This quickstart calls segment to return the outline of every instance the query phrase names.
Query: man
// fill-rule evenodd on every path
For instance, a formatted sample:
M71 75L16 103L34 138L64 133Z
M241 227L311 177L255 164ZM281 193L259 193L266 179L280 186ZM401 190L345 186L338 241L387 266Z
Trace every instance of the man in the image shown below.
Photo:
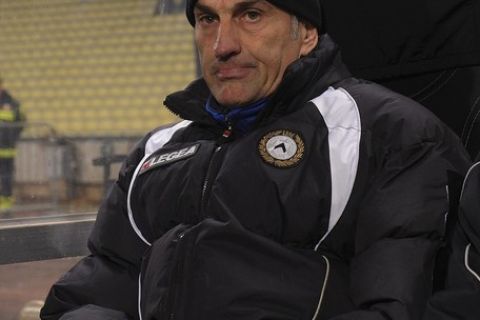
M2 86L2 80L0 77L0 213L3 215L8 215L13 203L13 190L14 168L14 161L16 153L15 146L19 138L22 127L18 124L21 120L20 105Z
M192 0L187 2L187 18L194 27L203 75L185 90L168 96L165 105L185 120L173 126L153 131L140 142L123 165L119 178L100 210L89 244L92 255L84 259L52 287L41 315L42 319L279 319L420 319L430 293L433 262L442 238L447 202L447 174L464 174L469 162L457 138L437 119L416 103L377 85L352 78L342 63L337 48L327 35L321 35L321 12L316 0Z

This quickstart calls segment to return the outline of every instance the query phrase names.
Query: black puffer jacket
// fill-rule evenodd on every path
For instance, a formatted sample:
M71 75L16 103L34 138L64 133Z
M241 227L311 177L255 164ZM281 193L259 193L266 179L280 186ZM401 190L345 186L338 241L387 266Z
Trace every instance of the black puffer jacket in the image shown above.
M431 281L434 258L442 238L447 202L448 171L463 175L469 163L457 138L438 120L418 104L377 85L350 78L341 61L336 47L327 36L323 36L316 50L290 66L280 87L250 133L241 137L224 133L225 128L211 120L202 107L209 94L202 79L194 83L187 90L167 97L166 106L186 120L173 126L153 131L140 142L123 165L119 178L101 208L89 242L92 255L84 259L52 287L42 312L42 319L56 319L68 311L64 319L76 319L88 312L90 320L92 312L103 318L112 310L121 310L129 319L139 319L138 304L144 319L313 319L419 319L431 290ZM263 281L268 288L277 287L285 295L285 279L289 280L293 293L302 288L286 270L291 270L304 282L311 265L297 261L312 261L320 266L319 285L307 310L298 310L306 301L291 301L282 305L269 289L261 292L257 281ZM195 281L184 296L178 296L184 280L190 277ZM176 308L183 302L200 313L187 313L192 309ZM227 284L237 281L237 285L222 286L220 278ZM212 304L190 306L196 301ZM191 270L172 274L167 270ZM272 280L271 274L279 274L278 280ZM206 299L214 293L219 299ZM329 283L328 275L335 275Z
M443 287L429 302L424 320L454 320L458 319L469 320L475 320L479 318L480 314L480 204L480 162L476 162L470 169L463 184L458 215L458 219L448 248L449 258L446 267L446 275Z

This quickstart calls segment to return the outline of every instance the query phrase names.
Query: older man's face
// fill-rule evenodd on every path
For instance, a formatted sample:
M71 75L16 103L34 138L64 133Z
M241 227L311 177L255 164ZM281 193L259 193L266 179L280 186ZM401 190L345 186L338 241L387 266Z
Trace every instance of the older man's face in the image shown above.
M195 37L200 56L203 75L213 95L220 104L227 106L239 106L258 100L271 94L278 86L288 65L302 55L306 54L313 48L311 43L304 42L306 27L300 23L296 37L291 15L264 0L198 0L194 11L196 23L195 28Z

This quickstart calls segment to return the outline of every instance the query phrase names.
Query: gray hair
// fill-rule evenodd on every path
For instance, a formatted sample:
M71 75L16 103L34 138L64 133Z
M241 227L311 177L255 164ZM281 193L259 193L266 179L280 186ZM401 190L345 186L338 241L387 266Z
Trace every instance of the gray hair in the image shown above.
M296 15L291 15L291 36L293 40L297 40L299 37L299 20Z

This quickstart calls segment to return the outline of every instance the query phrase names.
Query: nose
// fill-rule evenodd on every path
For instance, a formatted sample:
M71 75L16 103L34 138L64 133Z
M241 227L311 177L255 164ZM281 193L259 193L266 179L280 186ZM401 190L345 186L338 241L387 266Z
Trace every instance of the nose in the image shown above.
M241 52L241 46L235 25L230 21L223 21L219 23L216 38L214 44L214 50L216 58L222 61L225 61Z

